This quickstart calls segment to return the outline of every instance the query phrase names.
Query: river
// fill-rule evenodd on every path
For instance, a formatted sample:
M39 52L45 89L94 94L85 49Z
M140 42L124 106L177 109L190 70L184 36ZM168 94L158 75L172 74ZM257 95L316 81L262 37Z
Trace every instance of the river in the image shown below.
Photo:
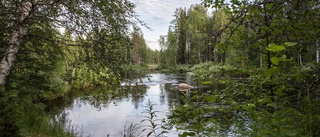
M194 85L190 76L183 74L162 74L156 73L154 74L149 74L148 77L142 79L142 83L138 83L138 85L132 86L123 83L120 90L116 90L110 94L108 94L106 98L88 95L75 98L70 106L64 109L60 116L62 116L68 121L66 126L71 127L83 136L100 137L118 137L126 130L125 127L129 127L131 122L138 127L149 125L151 124L147 122L140 122L149 114L143 113L146 109L147 102L154 104L153 111L157 111L156 114L157 115L156 119L166 119L171 109L180 104L179 96L181 95L177 88L177 83L186 83L192 85ZM164 135L172 137L178 136L177 131L173 130ZM145 136L148 131L144 131L140 136ZM158 130L156 131L160 133L162 131Z

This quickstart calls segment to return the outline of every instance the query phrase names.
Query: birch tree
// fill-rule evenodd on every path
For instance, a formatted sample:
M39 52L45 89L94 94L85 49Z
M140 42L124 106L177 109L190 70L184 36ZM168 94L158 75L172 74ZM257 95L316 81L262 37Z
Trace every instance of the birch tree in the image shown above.
M6 78L10 73L11 68L15 60L22 42L26 36L34 37L66 45L64 39L51 39L35 34L28 33L29 28L37 23L47 23L58 29L59 28L63 28L71 32L75 35L84 36L93 31L103 29L107 30L110 34L127 34L128 27L131 25L142 22L137 19L133 9L134 5L127 0L70 0L66 1L62 0L40 0L42 1L34 0L1 0L1 9L2 11L0 19L7 18L7 22L4 26L4 33L7 33L8 37L6 40L7 44L3 47L5 50L1 57L2 57L0 64L0 85L4 85L6 82Z

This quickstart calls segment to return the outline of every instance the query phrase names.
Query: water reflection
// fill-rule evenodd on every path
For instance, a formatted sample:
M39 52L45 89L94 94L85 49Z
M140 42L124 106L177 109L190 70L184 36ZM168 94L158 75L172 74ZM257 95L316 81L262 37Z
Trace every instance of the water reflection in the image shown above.
M143 83L137 83L137 86L132 86L123 84L120 90L116 90L111 93L107 94L104 92L96 95L84 96L74 99L72 105L64 110L65 116L70 122L70 124L76 127L80 127L76 130L82 130L85 136L104 137L108 136L113 137L119 136L119 132L122 131L126 123L140 123L142 126L148 123L141 123L143 116L142 112L147 108L143 107L147 104L148 100L155 104L154 109L156 111L161 111L157 115L157 119L165 119L171 108L181 103L179 99L181 95L177 89L177 84L182 82L192 84L191 78L183 74L179 75L167 74L152 74L148 77L142 79ZM178 136L175 134L170 134L170 136Z

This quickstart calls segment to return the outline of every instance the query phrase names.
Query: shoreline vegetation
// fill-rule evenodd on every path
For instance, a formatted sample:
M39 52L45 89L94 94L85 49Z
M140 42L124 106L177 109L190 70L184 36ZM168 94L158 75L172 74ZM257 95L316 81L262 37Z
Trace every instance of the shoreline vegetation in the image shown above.
M84 94L90 95L91 94L97 94L97 96L101 96L108 86L104 87L104 85L97 82L97 80L90 77L90 73L93 78L95 74L89 71L89 74L81 75L82 77L86 76L86 81L81 81L74 79L70 83L69 85L63 85L70 87L62 94L58 94L41 97L42 99L41 103L34 104L28 108L30 109L24 111L25 114L20 114L18 113L14 115L19 116L23 115L25 117L19 118L21 123L16 123L20 129L19 135L28 137L35 136L56 136L67 137L82 136L81 133L77 133L75 127L70 126L66 127L68 121L60 121L64 119L57 120L56 122L52 116L59 114L54 112L53 113L54 108L49 107L52 101L55 102L55 101L68 103L75 97ZM142 66L130 65L124 67L125 71L124 80L128 82L138 79L147 75L148 70L151 73L156 71L163 74L163 71L158 69L158 64L150 64L152 65ZM180 69L184 69L183 73L190 72L197 73L197 71L191 71L194 70L202 70L210 68L208 64L212 65L212 63L205 63L196 65L190 68L185 66L177 67L178 69L168 72L171 73L181 73ZM22 103L17 100L16 105L20 105ZM86 83L97 83L97 85L91 84L83 84ZM97 89L103 90L98 93ZM77 79L82 79L79 75ZM56 112L60 112L59 110L55 110ZM95 89L95 92L90 92ZM215 72L216 75L220 73ZM25 107L20 109L26 109ZM45 111L39 111L39 109ZM111 91L106 90L110 93ZM50 114L48 117L48 112ZM168 73L166 70L165 73Z
M27 115L23 118L22 122L24 126L21 127L19 134L23 136L58 136L67 137L82 136L83 133L77 133L73 126L65 127L66 121L62 121L55 122L48 119L47 113L52 110L42 113L40 113L36 110L31 109L25 112L29 115ZM184 70L182 73L191 73L196 80L200 78L198 82L211 85L209 81L220 80L216 77L222 78L227 77L242 76L249 77L248 73L254 74L254 73L242 70L238 71L235 67L227 66L223 67L219 65L215 65L215 64L211 62L206 62L208 63L203 63L195 65L192 67L186 65L178 67L174 67L177 68L169 73L181 73L180 68ZM70 91L75 91L76 89L79 91L74 92L69 92L63 96L58 96L55 98L48 99L47 101L61 100L64 100L60 102L67 102L68 98L71 101L75 94L94 94L98 93L97 96L101 96L106 89L100 89L104 91L99 92L95 91L95 93L89 91L92 89L96 90L97 86L87 86L89 87L84 87L73 89ZM134 75L127 75L128 81L131 80L138 79L145 76L145 72L149 70L156 70L160 73L164 73L158 69L158 65L153 64L145 67L133 66L128 67L127 74L136 74ZM48 105L45 100L43 103L37 104L40 108L45 109L45 104ZM305 69L309 71L316 66L311 66ZM264 70L259 70L261 75ZM216 103L216 99L213 99L208 102L215 100ZM256 74L259 74L259 72L256 71ZM206 108L199 108L202 109L208 109ZM164 72L168 74L168 71ZM70 96L68 94L74 94ZM84 90L85 92L81 91Z
M202 71L205 71L208 75L212 75L212 77L216 76L220 77L224 76L235 77L249 77L249 73L250 69L246 67L236 67L229 65L222 65L211 62L204 62L206 63L202 63L193 65L178 65L169 67L167 66L158 66L156 70L161 73L190 73L194 74L199 73Z

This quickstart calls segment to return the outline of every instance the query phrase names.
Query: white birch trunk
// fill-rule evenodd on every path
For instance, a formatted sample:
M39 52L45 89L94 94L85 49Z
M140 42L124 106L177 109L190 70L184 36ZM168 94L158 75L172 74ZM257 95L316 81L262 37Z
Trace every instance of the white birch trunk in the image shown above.
M299 66L303 66L302 60L302 56L300 52L299 54L298 57L298 62Z
M262 67L263 66L262 53L259 54L260 62L260 67Z
M16 56L19 50L20 44L23 38L26 34L27 30L27 26L28 25L24 24L27 19L30 15L32 10L32 2L30 1L25 0L20 3L18 9L16 10L20 11L20 16L17 20L16 26L13 30L10 38L9 41L8 47L7 47L2 59L1 58L0 67L0 85L4 85L6 82L6 78L10 73L11 68L16 58Z
M320 51L318 40L316 42L316 63L320 64L319 63L320 57L319 49Z

